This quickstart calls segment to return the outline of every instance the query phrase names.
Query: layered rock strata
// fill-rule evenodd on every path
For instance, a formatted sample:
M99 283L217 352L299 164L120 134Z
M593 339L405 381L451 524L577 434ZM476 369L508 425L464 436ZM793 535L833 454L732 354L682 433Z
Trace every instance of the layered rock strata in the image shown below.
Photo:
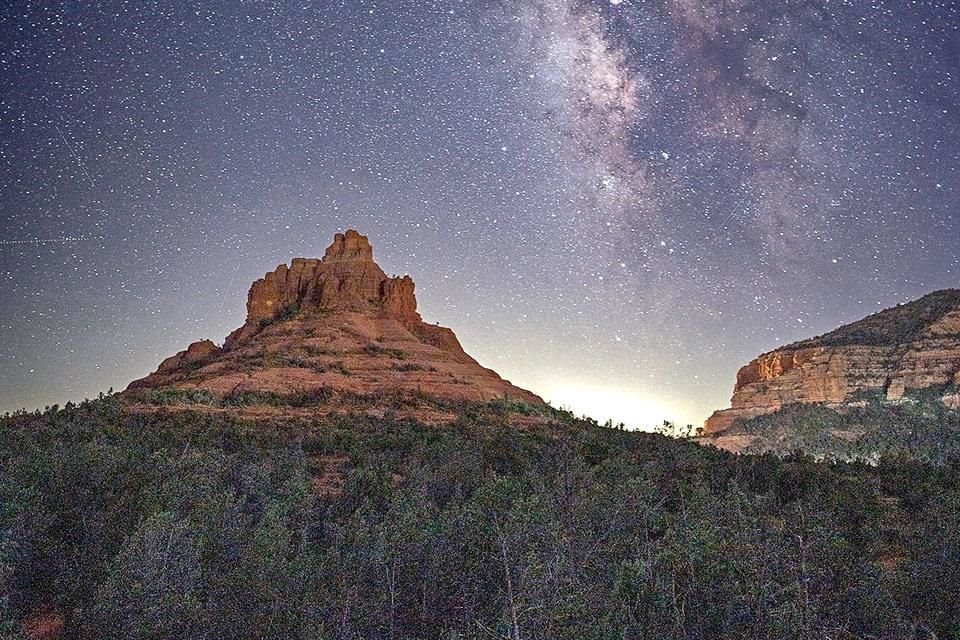
M352 230L337 235L321 259L294 258L290 265L281 265L251 285L247 299L247 316L243 325L229 335L221 348L206 339L163 361L155 373L129 384L128 395L145 390L203 391L216 398L237 397L252 391L284 396L322 391L352 399L365 398L370 404L402 394L450 402L481 401L503 398L539 405L544 403L537 395L515 386L467 355L451 329L424 323L417 309L414 281L408 276L388 277L374 261L372 247L366 237Z
M914 302L886 310L825 335L781 348L760 356L739 370L730 409L717 411L706 421L704 432L707 436L725 433L738 421L770 413L790 403L821 403L834 407L849 405L867 394L880 395L889 402L901 402L910 390L943 386L946 391L960 383L960 290L946 290L933 293ZM943 400L947 404L957 404L955 393L946 393Z

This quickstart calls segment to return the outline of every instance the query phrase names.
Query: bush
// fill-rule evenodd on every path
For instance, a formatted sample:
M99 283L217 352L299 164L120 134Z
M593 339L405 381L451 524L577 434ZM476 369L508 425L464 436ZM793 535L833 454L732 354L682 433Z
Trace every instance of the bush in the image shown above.
M328 365L327 370L331 370L345 376L349 376L352 375L351 372L342 361L338 361Z
M222 402L223 406L232 407L238 407L256 405L282 406L287 404L285 398L281 394L267 391L252 390L234 393L225 397Z
M298 314L300 310L299 306L295 303L290 303L281 309L276 316L278 320L283 321L289 320L293 318Z
M154 390L149 392L145 399L147 403L161 406L182 405L211 405L215 403L216 399L214 395L208 391L200 389L165 389L163 390Z
M384 347L375 343L368 343L364 349L367 354L375 356L383 355L389 357L400 360L404 360L407 358L407 354L403 351L398 349Z
M418 364L414 363L403 363L401 364L396 364L391 366L391 370L403 372L422 371L437 371L433 366L428 368Z

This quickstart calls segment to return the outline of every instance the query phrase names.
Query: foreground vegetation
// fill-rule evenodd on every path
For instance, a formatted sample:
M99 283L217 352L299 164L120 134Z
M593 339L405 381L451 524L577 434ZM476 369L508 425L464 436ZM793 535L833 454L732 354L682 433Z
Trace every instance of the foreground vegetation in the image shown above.
M21 619L44 607L64 618L67 638L391 638L611 639L616 638L960 638L960 463L931 465L904 459L880 459L877 465L817 463L806 457L735 456L666 437L607 428L556 411L548 425L523 429L511 426L517 406L464 407L458 422L444 428L344 414L313 423L251 424L225 415L185 411L128 416L117 399L105 398L73 407L0 419L0 637L18 638Z

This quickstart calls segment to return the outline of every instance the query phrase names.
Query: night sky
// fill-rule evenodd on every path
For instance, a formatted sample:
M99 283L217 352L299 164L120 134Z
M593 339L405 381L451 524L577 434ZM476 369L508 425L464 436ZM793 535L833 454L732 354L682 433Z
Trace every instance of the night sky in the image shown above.
M575 0L270 2L10 2L0 11L0 411L80 400L147 374L165 357L204 337L220 341L243 321L248 283L294 256L320 257L335 232L352 227L370 236L376 260L389 273L412 273L423 319L453 328L469 353L517 384L580 413L649 426L665 418L698 424L713 410L727 405L737 369L758 354L940 288L960 286L960 17L956 2L785 0Z

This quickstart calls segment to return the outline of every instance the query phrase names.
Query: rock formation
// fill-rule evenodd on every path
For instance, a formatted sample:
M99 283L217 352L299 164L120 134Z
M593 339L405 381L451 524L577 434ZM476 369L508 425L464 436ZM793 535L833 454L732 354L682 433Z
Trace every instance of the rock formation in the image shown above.
M822 336L790 345L760 356L742 368L738 373L730 408L716 412L705 422L704 435L714 436L728 432L738 421L774 412L789 403L821 403L833 408L848 406L869 394L880 395L888 402L902 402L909 390L943 386L945 405L960 404L955 393L948 392L960 382L960 290L943 290L928 295L916 301L883 311Z
M414 282L409 276L388 277L374 261L372 248L367 238L352 230L337 235L322 259L295 258L254 282L248 291L246 323L228 336L221 348L206 339L163 361L156 372L130 384L125 394L135 400L152 391L200 392L218 403L232 398L279 397L306 394L330 399L327 406L382 407L400 395L446 402L483 401L506 397L520 402L542 405L542 399L507 382L466 354L451 329L424 323L417 311Z

